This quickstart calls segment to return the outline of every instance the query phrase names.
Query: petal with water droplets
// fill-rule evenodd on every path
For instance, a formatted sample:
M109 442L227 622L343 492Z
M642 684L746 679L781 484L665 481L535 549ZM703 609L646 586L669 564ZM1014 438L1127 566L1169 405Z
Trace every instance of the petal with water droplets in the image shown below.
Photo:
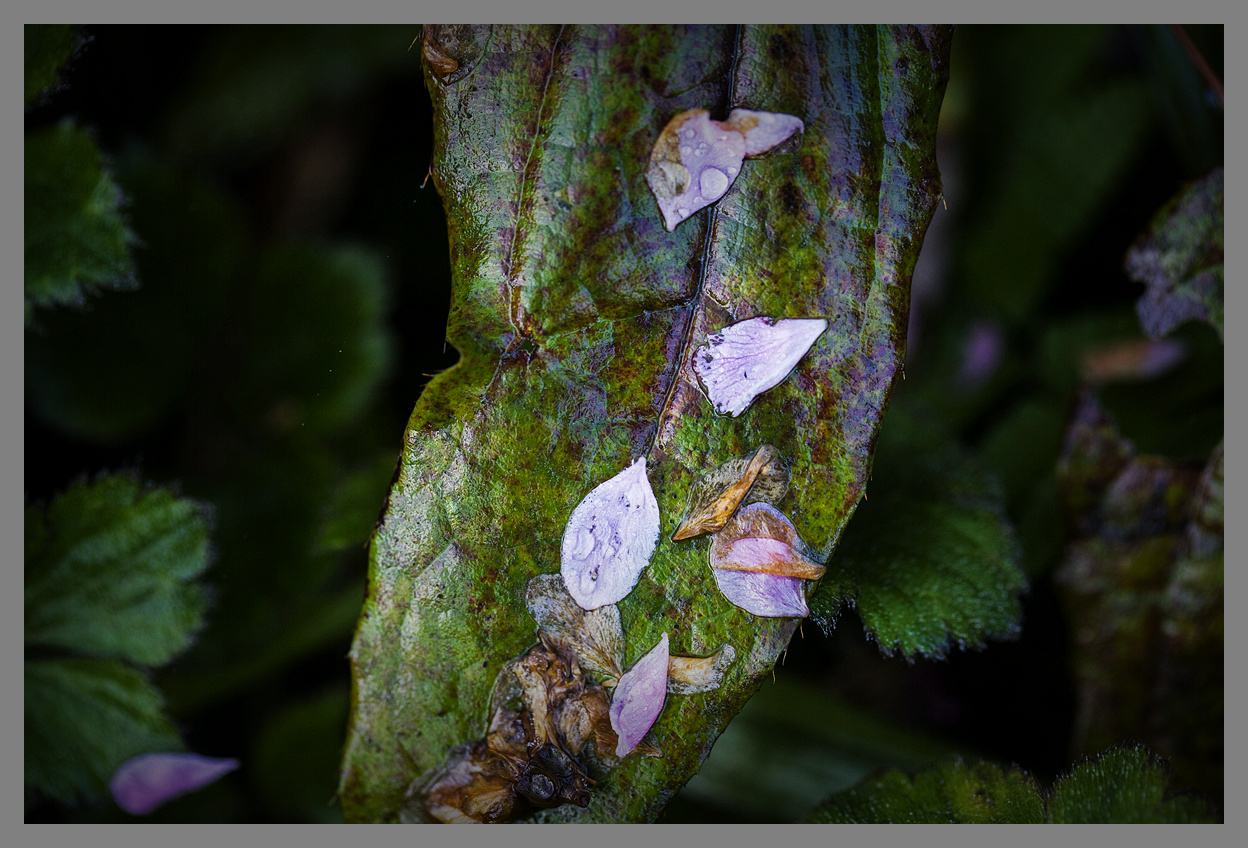
M635 749L653 725L661 712L666 698L669 664L669 646L668 635L664 633L657 645L622 676L614 691L610 709L610 722L618 737L616 756L623 757Z
M745 156L752 157L763 155L795 134L804 130L804 125L801 119L788 114L755 111L743 109L734 109L729 115L728 119L723 125L736 130L742 134L745 140Z
M717 412L735 417L748 408L756 397L784 380L827 327L826 319L778 319L762 316L745 320L729 326L714 334L695 352L694 369L706 389L709 399Z
M679 223L722 197L739 174L745 154L746 142L742 134L711 119L705 109L692 109L681 113L672 118L661 133L653 148L646 178L658 203L667 230L671 231Z
M596 487L575 508L566 526L561 549L561 573L568 591L582 608L590 610L620 601L632 590L653 554L659 534L659 509L646 472L644 455L615 476Z
M206 757L197 754L172 752L145 754L132 758L121 765L111 778L110 791L117 805L131 815L147 815L168 801L212 783L240 766L238 760Z

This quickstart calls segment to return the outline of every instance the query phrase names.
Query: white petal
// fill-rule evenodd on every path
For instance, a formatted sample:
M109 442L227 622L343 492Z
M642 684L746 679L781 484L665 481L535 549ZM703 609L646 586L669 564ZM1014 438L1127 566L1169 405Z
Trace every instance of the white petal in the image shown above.
M614 692L609 712L611 725L618 738L616 756L623 757L636 748L657 719L663 707L666 697L669 663L669 636L664 632L658 644L622 676Z
M738 415L746 409L758 395L783 381L827 327L826 319L775 319L768 317L757 317L736 323L710 336L695 354L694 369L701 380L716 411L722 414Z
M568 591L582 608L590 610L620 601L633 589L655 550L659 532L659 509L649 482L644 455L620 473L596 487L577 506L569 519L562 542L561 573Z
M759 156L777 146L793 135L804 130L804 124L799 118L787 114L734 109L724 125L735 129L743 134L745 141L745 156L752 157Z

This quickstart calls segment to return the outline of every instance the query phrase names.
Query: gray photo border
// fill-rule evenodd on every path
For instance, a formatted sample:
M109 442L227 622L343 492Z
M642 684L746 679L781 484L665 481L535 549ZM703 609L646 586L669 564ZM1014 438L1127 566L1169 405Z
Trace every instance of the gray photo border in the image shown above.
M683 22L752 22L1157 23L1224 23L1226 43L1247 32L1243 0L1187 0L1183 2L1084 0L1051 0L1043 5L1015 3L1010 7L984 0L840 0L771 0L757 5L738 0L634 0L626 5L558 0L413 2L409 0L235 0L174 4L157 0L10 0L0 7L0 83L10 119L3 122L0 179L0 255L8 269L1 295L0 372L7 401L0 405L0 472L7 483L0 492L0 563L0 624L6 671L0 737L0 806L5 844L57 846L79 844L135 846L255 844L299 846L464 844L469 845L623 845L653 839L712 846L776 844L905 846L1088 845L1160 846L1241 844L1232 836L1246 818L1239 800L1247 784L1244 731L1234 719L1244 716L1244 662L1248 625L1226 616L1226 824L1193 826L1159 825L874 825L634 825L626 828L588 825L511 825L493 828L411 828L395 825L28 825L23 822L22 584L24 495L16 484L24 468L22 251L23 63L22 23L390 23L450 20L469 22L613 22L660 23ZM1234 80L1248 80L1238 51L1225 51L1226 136L1244 140L1244 100ZM1246 178L1243 145L1225 144L1228 230L1243 231L1241 196ZM1241 503L1233 498L1227 508L1226 569L1228 597L1246 597L1237 527ZM1240 290L1246 264L1235 247L1244 243L1228 231L1227 311L1237 315L1246 302ZM1244 424L1248 407L1245 373L1233 367L1226 370L1227 417ZM1246 346L1232 331L1225 339L1228 364L1245 362ZM1229 469L1238 469L1244 451L1234 438L1227 446Z

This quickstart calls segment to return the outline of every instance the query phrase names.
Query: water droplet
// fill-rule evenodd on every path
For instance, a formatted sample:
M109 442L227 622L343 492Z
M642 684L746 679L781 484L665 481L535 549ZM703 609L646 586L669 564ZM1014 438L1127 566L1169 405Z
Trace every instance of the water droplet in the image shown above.
M685 156L689 155L692 151L691 147L687 145L681 146L680 150L681 154Z
M718 198L725 192L729 184L729 179L723 172L715 168L707 168L701 173L699 183L702 195L708 198Z

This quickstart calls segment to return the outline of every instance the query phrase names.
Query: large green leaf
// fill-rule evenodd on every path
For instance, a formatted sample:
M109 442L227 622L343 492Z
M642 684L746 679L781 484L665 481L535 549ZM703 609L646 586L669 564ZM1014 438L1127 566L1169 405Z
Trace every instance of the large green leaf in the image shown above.
M570 512L588 491L644 453L662 514L662 540L640 583L619 605L630 665L666 631L675 654L708 653L729 642L739 656L716 691L670 698L653 732L663 757L629 757L596 785L588 808L560 807L551 817L587 820L646 820L697 771L710 746L784 650L797 621L754 618L720 596L708 567L706 539L671 543L692 482L704 471L767 442L791 460L793 485L781 506L814 549L826 557L862 493L881 411L900 365L910 274L939 190L932 143L945 79L949 32L944 28L506 27L427 29L426 72L435 112L434 179L446 205L454 279L449 336L463 360L429 384L409 421L399 473L371 549L370 590L353 649L353 710L340 790L348 820L395 820L406 814L408 787L457 745L483 736L487 700L499 668L535 642L535 625L522 600L530 578L559 570L559 542ZM651 148L667 120L685 108L708 107L720 118L734 105L796 114L806 131L783 149L749 162L722 203L667 233L644 177ZM697 388L690 356L708 335L733 320L758 315L827 317L831 327L792 376L738 419L716 416Z
M105 165L96 144L86 131L69 120L28 135L25 141L25 237L24 241L26 314L29 324L34 306L84 304L87 295L99 289L124 289L136 286L130 249L134 239L122 212L123 195Z
M1113 749L1095 760L1082 763L1058 781L1051 792L1043 792L1029 775L1016 768L1005 769L992 763L953 761L913 775L891 770L872 777L852 789L832 796L817 811L811 821L826 823L1085 823L1206 822L1214 820L1206 806L1195 798L1171 795L1165 770L1144 748Z
M208 526L202 507L162 489L148 489L128 475L113 475L71 486L45 509L33 506L26 511L25 606L26 645L61 649L152 666L162 665L186 648L201 624L206 598L196 579L208 564Z

